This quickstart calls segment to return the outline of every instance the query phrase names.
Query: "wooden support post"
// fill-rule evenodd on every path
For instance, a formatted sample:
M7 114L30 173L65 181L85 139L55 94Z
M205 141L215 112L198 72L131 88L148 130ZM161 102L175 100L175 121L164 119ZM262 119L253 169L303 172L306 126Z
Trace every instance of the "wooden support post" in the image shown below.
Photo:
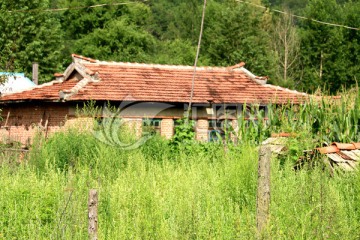
M270 197L270 177L271 149L269 145L261 145L259 150L258 173L257 201L257 209L256 218L257 228L259 236L261 236L263 232L267 225L269 219Z
M88 227L89 239L92 240L97 240L98 220L98 214L97 210L98 206L98 194L96 189L92 189L89 191L88 208Z
M7 126L10 115L10 110L9 110L6 118L5 125L3 126L7 127L8 125Z

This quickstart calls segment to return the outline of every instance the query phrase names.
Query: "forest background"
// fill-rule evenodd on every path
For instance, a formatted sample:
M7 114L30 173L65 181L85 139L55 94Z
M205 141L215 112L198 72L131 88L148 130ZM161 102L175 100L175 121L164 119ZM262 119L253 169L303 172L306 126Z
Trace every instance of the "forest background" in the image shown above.
M0 0L0 71L23 72L30 76L33 62L38 62L40 66L40 82L46 82L53 79L53 73L63 70L71 61L70 54L75 53L102 60L130 62L193 65L198 41L203 0L152 0L144 1L116 0L84 1L62 0ZM258 75L270 77L270 83L308 92L313 92L320 88L334 94L343 88L352 88L360 78L360 0L258 0L245 1L225 0L208 0L199 63L203 66L229 66L244 61L247 69ZM312 21L311 19L355 28L338 27ZM303 16L308 19L291 17L293 14ZM88 7L104 3L104 6ZM280 10L288 14L275 12Z

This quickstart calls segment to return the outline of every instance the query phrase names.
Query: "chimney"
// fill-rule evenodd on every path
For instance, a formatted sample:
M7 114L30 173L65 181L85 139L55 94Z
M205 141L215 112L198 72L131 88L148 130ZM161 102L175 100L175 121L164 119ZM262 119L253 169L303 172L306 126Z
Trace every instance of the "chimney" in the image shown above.
M38 67L39 67L37 62L34 62L32 66L32 77L33 81L37 86L38 84Z
M64 79L64 74L60 73L55 73L54 76L57 81L63 81Z

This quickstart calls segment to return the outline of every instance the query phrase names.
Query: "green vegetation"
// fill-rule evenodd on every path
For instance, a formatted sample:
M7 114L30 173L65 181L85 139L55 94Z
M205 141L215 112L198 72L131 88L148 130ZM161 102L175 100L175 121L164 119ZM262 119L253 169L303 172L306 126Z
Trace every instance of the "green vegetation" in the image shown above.
M203 0L160 0L142 1L108 0L94 1L52 0L10 1L0 0L0 27L2 31L0 38L0 71L22 71L31 74L31 63L37 60L40 64L40 82L51 81L53 72L62 71L71 62L70 54L75 53L102 60L132 62L193 65L198 40ZM204 31L199 61L199 65L232 66L244 60L247 69L260 76L269 76L272 83L313 93L319 87L324 88L334 94L342 87L351 88L360 78L360 31L318 23L308 20L292 17L272 11L276 9L290 13L295 13L306 18L358 28L360 24L360 2L347 0L256 0L246 1L262 6L258 7L233 0L208 0L205 18ZM61 11L42 11L51 8L65 8ZM102 7L88 8L99 4L110 4Z
M40 66L39 71L40 81L44 81L52 79L55 72L60 70L62 66L62 58L61 54L64 48L63 39L63 34L61 29L61 25L58 19L59 15L56 13L37 11L25 12L30 9L47 9L49 6L49 1L45 0L32 0L6 1L0 0L0 27L1 31L0 38L0 70L8 72L19 71L24 72L31 76L33 62L38 62Z
M190 140L192 126L180 121L177 129L186 131L184 135L179 134L170 142L156 135L138 148L129 150L103 143L88 132L82 132L72 129L68 132L55 134L49 140L37 139L28 155L23 159L16 154L2 153L0 163L0 239L87 239L87 200L89 188L99 189L99 239L255 239L256 233L255 220L258 144L272 132L290 131L298 134L288 142L288 152L280 158L273 157L271 171L271 194L270 223L265 233L265 238L282 239L359 239L360 215L360 171L349 173L336 172L332 177L319 159L313 164L294 172L294 163L305 149L310 149L324 141L360 141L359 130L359 97L356 92L353 99L344 99L334 104L315 101L301 107L289 106L269 112L270 118L267 124L261 118L262 112L254 108L253 113L257 112L257 121L239 121L239 144L217 142L199 143ZM120 136L126 141L126 133ZM128 133L129 142L134 139Z

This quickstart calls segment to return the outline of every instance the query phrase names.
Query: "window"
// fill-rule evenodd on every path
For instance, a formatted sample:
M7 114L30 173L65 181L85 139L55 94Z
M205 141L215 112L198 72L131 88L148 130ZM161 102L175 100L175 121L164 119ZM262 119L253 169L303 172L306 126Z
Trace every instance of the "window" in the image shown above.
M154 134L159 133L160 135L161 129L161 119L157 119L155 118L153 119L143 119L142 122L142 127L143 133L147 132L148 133Z
M215 114L213 117L227 119L233 119L237 118L237 113L238 105L230 105L225 104L221 105L217 105L213 106L213 107Z
M216 142L220 140L223 140L225 137L225 133L224 131L212 129L211 131L209 128L208 133L208 138L209 142Z
M231 129L231 122L230 120L222 119L218 119L216 120L209 120L208 139L210 142L215 141L217 141L225 139L226 133L228 131Z

